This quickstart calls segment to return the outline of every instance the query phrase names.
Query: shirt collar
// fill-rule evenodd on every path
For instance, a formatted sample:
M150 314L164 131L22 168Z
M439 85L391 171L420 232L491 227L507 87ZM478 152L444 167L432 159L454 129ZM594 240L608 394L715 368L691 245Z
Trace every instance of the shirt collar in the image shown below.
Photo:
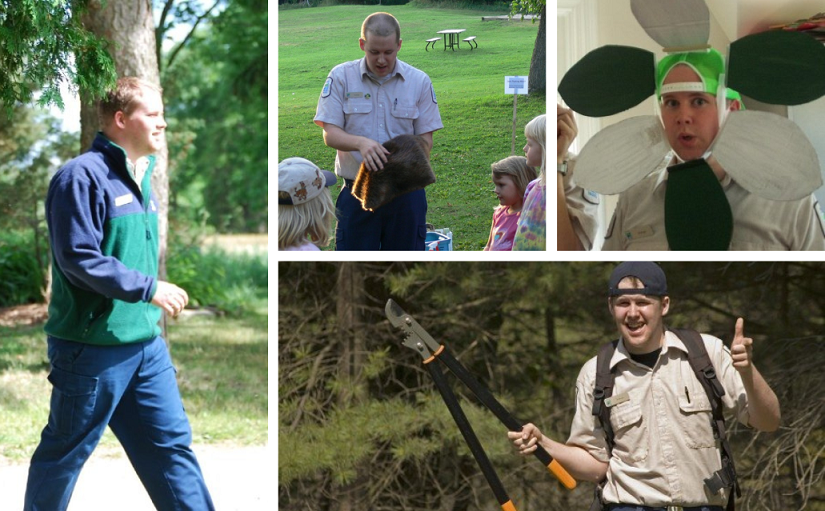
M665 157L659 167L653 172L658 172L658 176L654 187L654 191L658 190L663 185L667 182L668 176L667 166L668 167L676 164L674 154L671 150ZM720 182L720 184L723 189L727 189L733 182L733 180L729 173L725 172L725 176Z
M687 348L678 336L674 333L666 329L665 336L660 356L666 353L669 348L678 349L686 353L688 352ZM630 361L632 359L624 344L624 340L620 338L616 349L614 352L610 362L610 368L611 370L622 361L626 360Z
M393 77L397 75L399 78L404 79L407 68L407 64L396 58L396 64L394 69L392 73L388 75L388 79ZM360 58L359 68L362 78L367 77L365 78L373 79L367 67L366 62L366 57Z

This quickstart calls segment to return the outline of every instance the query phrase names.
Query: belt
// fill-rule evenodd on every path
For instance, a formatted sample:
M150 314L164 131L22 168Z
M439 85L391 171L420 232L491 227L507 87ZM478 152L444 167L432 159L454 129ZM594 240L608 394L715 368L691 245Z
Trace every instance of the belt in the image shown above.
M626 504L610 504L608 508L611 511L691 511L724 511L723 507L706 505L694 506L687 507L675 505L665 506L646 506Z

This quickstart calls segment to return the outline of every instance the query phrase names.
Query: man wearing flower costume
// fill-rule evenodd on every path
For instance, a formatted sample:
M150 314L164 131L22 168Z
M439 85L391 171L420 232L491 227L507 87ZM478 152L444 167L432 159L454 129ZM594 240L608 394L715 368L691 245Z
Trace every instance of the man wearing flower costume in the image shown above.
M655 93L658 115L633 117L600 131L582 150L575 165L580 185L604 194L621 193L614 215L606 230L603 250L825 250L825 227L820 207L812 193L822 184L819 161L813 147L795 123L774 114L745 110L739 92L765 103L792 105L806 103L825 95L825 47L806 34L787 32L768 32L745 37L730 44L727 68L722 54L708 46L709 13L703 0L630 0L633 13L647 33L662 46L667 55L656 64L652 52L624 46L606 46L589 53L566 74L558 90L573 111L595 117L610 115L629 109Z

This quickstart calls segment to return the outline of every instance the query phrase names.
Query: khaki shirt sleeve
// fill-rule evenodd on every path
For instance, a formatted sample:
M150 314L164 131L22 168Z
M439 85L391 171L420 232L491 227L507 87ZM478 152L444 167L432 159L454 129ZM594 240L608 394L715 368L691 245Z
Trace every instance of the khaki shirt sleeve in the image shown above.
M732 414L742 424L749 426L748 397L742 379L739 373L733 366L731 354L729 348L724 345L723 341L713 336L701 334L711 357L719 379L725 390L725 395L723 399L723 404L727 412Z
M605 463L609 461L604 433L596 418L592 415L593 397L593 388L595 380L596 358L594 357L582 367L576 382L576 407L570 435L566 444L583 448L595 458Z
M314 121L318 126L323 128L325 124L331 124L345 130L345 118L343 101L345 97L345 73L339 72L339 68L334 68L329 74L323 86L319 98Z
M573 228L582 244L586 250L591 250L598 230L598 214L600 199L599 194L585 189L577 184L574 177L575 159L571 159L568 163L568 173L563 179L564 191L568 212L573 222Z
M441 119L433 84L431 80L425 74L425 82L421 88L421 92L417 104L419 112L418 118L414 121L414 134L418 135L432 132L443 128L443 124Z

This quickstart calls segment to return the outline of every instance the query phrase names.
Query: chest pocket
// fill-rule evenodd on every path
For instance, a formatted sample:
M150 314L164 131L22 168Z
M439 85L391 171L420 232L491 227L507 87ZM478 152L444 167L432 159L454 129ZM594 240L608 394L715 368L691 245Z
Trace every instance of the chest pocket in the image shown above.
M389 130L391 138L404 134L410 134L414 133L414 121L419 118L420 113L418 107L412 104L399 104L393 107L390 111L392 119L391 125Z
M376 136L371 133L372 122L372 118L371 114L373 109L372 100L361 98L352 98L344 101L343 106L345 117L345 124L344 128L346 132L355 135L373 138Z
M358 98L352 98L344 101L343 109L346 115L355 114L369 114L372 110L372 101L368 99Z
M711 425L712 415L711 404L706 394L698 382L688 394L679 397L680 419L680 424L682 428L686 445L691 449L716 448Z
M642 461L648 457L647 423L643 419L641 407L632 401L628 401L617 405L612 408L610 415L611 423L614 429L615 441L614 455L628 456L635 461Z

